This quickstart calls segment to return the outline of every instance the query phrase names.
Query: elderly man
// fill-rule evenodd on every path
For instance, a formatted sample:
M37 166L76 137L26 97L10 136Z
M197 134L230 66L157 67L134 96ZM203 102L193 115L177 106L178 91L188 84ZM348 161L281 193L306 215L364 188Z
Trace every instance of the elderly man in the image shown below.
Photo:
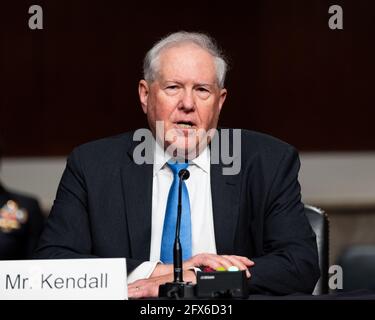
M215 162L212 157L215 142L223 139L220 130L211 133L217 126L219 115L227 94L224 84L226 69L225 60L213 41L206 34L179 32L170 35L156 43L146 55L144 63L144 78L139 84L140 102L155 141L152 151L154 161L150 163L139 163L136 150L140 143L133 132L89 143L76 148L69 157L48 222L40 241L36 258L123 257L127 259L129 289L129 297L157 297L159 284L172 281L172 250L176 216L176 189L179 170L188 168L191 177L183 183L182 191L183 207L181 221L181 239L184 257L184 280L195 282L194 268L204 266L214 268L235 266L247 272L250 292L273 294L287 294L295 292L311 293L319 276L318 258L314 234L303 212L298 180L299 162L298 155L293 147L272 137L241 129L240 140L230 142L230 147L240 144L240 153L232 158L240 163L240 170L234 174L223 174L223 168L228 166L221 161Z

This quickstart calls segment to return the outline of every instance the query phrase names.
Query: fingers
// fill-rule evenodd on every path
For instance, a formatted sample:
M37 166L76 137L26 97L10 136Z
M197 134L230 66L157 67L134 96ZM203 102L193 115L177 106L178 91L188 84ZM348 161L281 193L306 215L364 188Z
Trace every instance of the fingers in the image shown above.
M152 278L138 280L128 285L128 297L135 299L143 298L158 297L159 291L159 286L167 282L171 282L173 279L173 273L169 274ZM189 270L184 272L184 281L189 282L196 284L196 277L194 271Z
M227 256L223 256L217 255L219 256L211 256L209 259L209 260L212 264L213 261L214 268L216 269L220 267L225 267L223 268L227 269L233 265L231 261L230 260L225 257ZM212 268L213 266L209 265L208 266Z
M184 268L187 267L187 268L205 266L210 267L215 269L222 266L223 260L219 255L206 253L202 253L196 255L184 263Z
M168 282L172 282L173 278L173 273L169 273L161 276L144 279L137 280L130 284L128 284L128 298L143 298L158 297L159 290L159 286Z
M250 273L247 269L255 264L255 263L246 257L233 255L220 255L204 253L203 254L199 254L193 257L184 263L184 269L189 268L203 266L209 267L214 269L218 269L219 267L223 267L227 269L232 266L236 266L241 270L247 270L246 274L250 278Z
M231 255L229 256L234 257L240 260L246 265L249 267L253 266L255 263L253 261L246 257L242 256Z
M251 277L250 273L248 269L248 267L243 261L243 260L237 258L239 257L235 256L224 255L223 257L224 257L230 261L231 261L233 267L234 266L238 268L238 269L243 271L246 270L246 274L249 279Z
M159 284L153 279L143 279L145 280L141 280L135 281L135 282L128 285L128 297L131 298L138 298L153 297L157 297L158 295Z
M129 285L128 290L128 298L134 298L136 299L141 298L145 296L145 293L142 287L138 286L134 287L130 287Z

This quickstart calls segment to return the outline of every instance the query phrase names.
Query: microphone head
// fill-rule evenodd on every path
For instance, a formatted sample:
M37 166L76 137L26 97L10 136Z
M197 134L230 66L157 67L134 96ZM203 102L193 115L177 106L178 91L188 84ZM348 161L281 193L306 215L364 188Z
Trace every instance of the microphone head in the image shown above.
M190 172L186 169L181 169L178 174L180 179L185 180L187 180L190 176Z

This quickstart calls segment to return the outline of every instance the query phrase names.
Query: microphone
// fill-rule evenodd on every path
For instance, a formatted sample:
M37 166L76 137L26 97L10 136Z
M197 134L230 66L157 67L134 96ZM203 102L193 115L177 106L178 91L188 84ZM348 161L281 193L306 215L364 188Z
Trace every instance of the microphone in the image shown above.
M182 251L182 247L180 241L180 231L182 208L182 181L187 180L190 176L189 171L185 169L181 169L178 174L179 178L178 200L177 211L177 216L175 238L173 252L174 281L169 283L164 284L159 286L159 297L176 298L191 298L196 296L194 291L195 285L189 282L187 283L183 281L183 272Z
M178 174L179 176L178 202L177 213L176 232L175 237L173 257L174 271L174 282L178 282L183 283L183 274L182 253L182 249L180 241L180 229L182 209L182 200L181 202L182 194L182 181L187 180L190 176L189 171L185 169L181 169Z

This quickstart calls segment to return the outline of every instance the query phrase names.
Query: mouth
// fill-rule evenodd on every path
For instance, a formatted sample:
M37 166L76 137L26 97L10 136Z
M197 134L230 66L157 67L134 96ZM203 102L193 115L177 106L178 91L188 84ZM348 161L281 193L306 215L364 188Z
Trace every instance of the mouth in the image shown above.
M194 123L190 121L179 121L175 123L175 126L180 129L195 129L196 127Z

